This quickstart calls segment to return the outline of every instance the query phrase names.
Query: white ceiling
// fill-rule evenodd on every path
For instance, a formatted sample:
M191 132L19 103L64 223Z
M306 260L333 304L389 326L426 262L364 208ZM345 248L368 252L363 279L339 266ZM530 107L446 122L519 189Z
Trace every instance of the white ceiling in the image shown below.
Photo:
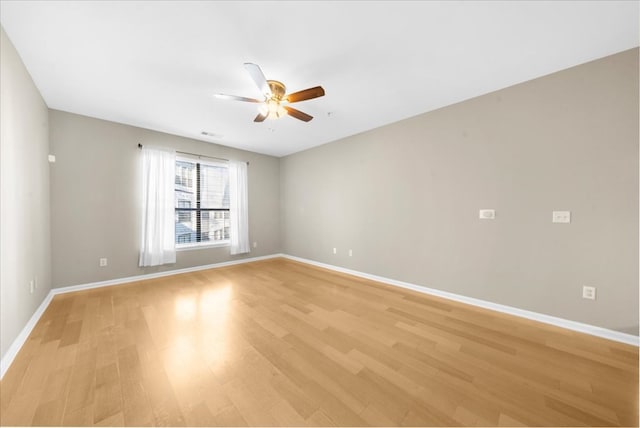
M277 156L286 155L416 115L639 45L639 5L638 1L428 2L413 1L233 2L112 1L96 2L36 2L0 1L0 22L22 57L48 107ZM287 117L255 124L256 105L213 98L217 92L258 98L259 91L242 66L246 62L259 63L267 78L285 82L289 93L322 84L327 96L294 105L315 117L309 124ZM202 130L221 135L213 138L201 135Z

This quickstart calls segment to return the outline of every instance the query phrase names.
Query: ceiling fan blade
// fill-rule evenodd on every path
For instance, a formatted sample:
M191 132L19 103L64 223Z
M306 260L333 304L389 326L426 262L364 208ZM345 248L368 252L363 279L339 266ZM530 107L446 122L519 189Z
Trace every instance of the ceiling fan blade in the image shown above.
M261 69L257 64L249 63L245 63L244 66L247 71L258 87L263 95L270 97L272 94L266 79Z
M259 113L254 120L254 122L262 122L266 119L267 115L263 115L262 113Z
M259 103L263 102L263 101L251 98L244 97L232 95L222 94L214 94L214 97L221 99L229 100L233 100L246 102Z
M325 95L325 90L320 86L315 87L296 92L285 96L285 100L291 103L307 100L323 96Z
M295 118L305 122L308 122L313 119L313 117L301 111L288 106L283 106L283 107L287 112L289 115Z

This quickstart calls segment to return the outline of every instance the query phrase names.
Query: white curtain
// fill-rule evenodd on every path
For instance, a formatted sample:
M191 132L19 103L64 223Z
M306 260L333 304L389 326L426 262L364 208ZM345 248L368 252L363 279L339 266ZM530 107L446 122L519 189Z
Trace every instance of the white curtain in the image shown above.
M246 162L230 161L229 166L230 228L230 252L232 255L246 253L250 252L248 224L248 190L247 167Z
M153 266L176 262L175 239L175 203L174 199L175 161L175 151L169 149L149 147L144 146L142 150L141 158L142 180L142 227L139 266Z

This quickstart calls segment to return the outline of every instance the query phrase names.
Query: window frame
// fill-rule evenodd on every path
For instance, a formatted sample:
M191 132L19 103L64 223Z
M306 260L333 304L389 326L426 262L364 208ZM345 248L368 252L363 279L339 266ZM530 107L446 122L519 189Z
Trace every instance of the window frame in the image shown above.
M179 207L175 203L174 211L179 217L182 212L195 212L196 234L196 239L201 239L204 232L209 236L209 231L201 231L202 219L202 213L230 212L230 208L201 208L201 165L226 168L228 174L229 167L228 162L203 160L199 158L180 155L176 157L176 162L186 162L195 164L194 175L191 179L195 185L195 190L196 194L195 201L196 207ZM226 247L230 246L230 239L214 241L178 242L178 235L174 238L176 251L184 251L220 247Z

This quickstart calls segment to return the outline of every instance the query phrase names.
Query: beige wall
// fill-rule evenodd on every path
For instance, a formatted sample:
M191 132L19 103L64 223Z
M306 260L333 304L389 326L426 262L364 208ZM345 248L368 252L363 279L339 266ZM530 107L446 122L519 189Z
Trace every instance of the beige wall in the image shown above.
M51 151L58 157L51 171L51 216L53 251L53 287L68 286L240 259L279 253L279 162L276 158L134 127L53 110L49 114ZM249 161L249 215L250 241L259 243L248 255L230 257L228 247L182 251L178 251L176 264L147 268L138 268L140 217L139 211L140 191L138 144L172 147L176 150L224 158ZM108 267L99 267L99 260L102 256L108 259Z
M285 157L280 165L282 245L285 253L356 270L638 335L638 49L634 49L345 139ZM572 224L551 224L552 210L571 210ZM598 287L596 301L581 299L582 284ZM478 220L478 209L495 208L497 217L494 221Z
M4 357L6 352L47 294L51 286L51 280L49 207L48 120L47 107L4 29L0 29L0 229L0 355ZM37 288L30 294L30 280L36 280Z

